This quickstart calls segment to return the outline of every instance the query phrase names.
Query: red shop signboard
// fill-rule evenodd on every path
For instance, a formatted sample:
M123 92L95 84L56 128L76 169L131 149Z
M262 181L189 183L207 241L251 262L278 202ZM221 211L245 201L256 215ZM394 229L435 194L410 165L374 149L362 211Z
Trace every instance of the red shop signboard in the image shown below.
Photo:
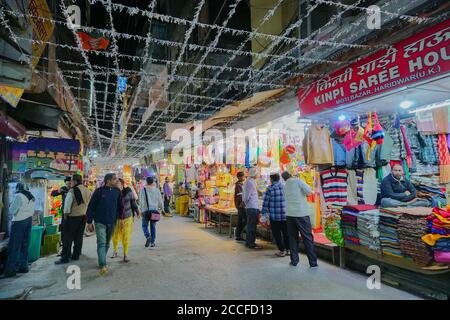
M387 48L380 51L329 75L313 83L307 87L299 89L298 94L299 105L302 115L310 115L343 105L352 103L394 89L403 87L407 85L444 74L450 71L450 20L447 20Z

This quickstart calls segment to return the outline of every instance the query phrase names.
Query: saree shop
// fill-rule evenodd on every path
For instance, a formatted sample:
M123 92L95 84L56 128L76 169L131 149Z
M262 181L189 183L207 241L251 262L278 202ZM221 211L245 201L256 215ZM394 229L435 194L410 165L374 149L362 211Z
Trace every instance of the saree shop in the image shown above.
M393 46L395 51L382 51L349 66L343 71L338 71L298 92L300 112L304 117L312 120L305 137L304 148L306 163L316 168L320 175L320 191L322 218L326 237L341 247L342 252L341 259L346 266L365 272L368 265L377 264L382 268L382 279L390 283L395 283L410 291L434 298L448 298L450 294L450 199L450 157L449 148L450 68L448 60L439 61L439 74L410 83L407 88L402 85L373 91L370 97L351 99L335 98L320 106L315 104L314 96L322 90L329 90L334 86L344 92L349 92L356 75L360 80L388 67L396 58L400 76L408 77L408 69L401 69L426 58L430 51L414 47L423 41L426 48L437 50L448 47L449 39L428 45L427 41L449 28L449 22L443 22Z

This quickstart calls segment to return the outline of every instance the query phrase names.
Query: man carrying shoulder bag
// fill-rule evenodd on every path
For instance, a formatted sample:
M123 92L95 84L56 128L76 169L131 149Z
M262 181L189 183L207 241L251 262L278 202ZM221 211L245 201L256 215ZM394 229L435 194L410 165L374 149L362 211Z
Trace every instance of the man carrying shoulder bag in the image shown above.
M82 251L83 238L86 222L86 215L87 207L91 197L91 193L82 183L82 176L78 174L75 174L72 179L73 183L73 187L67 194L64 206L64 225L62 231L63 235L62 237L63 247L60 260L54 262L57 264L69 263L69 259L74 260L78 260ZM72 250L72 242L73 244L73 253Z
M142 225L143 230L146 240L145 247L152 246L150 247L155 247L156 233L156 224L160 219L160 211L164 209L164 205L160 190L156 187L155 182L153 177L146 177L147 185L141 190L140 195L140 210L143 214ZM150 233L148 228L150 221Z

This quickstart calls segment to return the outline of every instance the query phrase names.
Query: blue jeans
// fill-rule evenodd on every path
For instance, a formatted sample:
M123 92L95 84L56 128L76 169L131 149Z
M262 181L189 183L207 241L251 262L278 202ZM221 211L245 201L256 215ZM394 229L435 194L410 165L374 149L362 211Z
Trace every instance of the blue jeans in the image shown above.
M97 245L98 263L100 268L101 268L107 265L106 260L107 253L109 249L112 235L113 234L115 225L107 225L99 223L95 223L95 228L97 240Z
M10 237L8 247L8 253L4 274L11 274L15 273L20 269L24 269L28 268L28 249L30 241L31 236L32 220L32 216L26 219L21 221L16 221L12 223Z
M424 199L419 199L415 202L411 204L397 200L389 198L383 198L382 197L380 206L385 208L394 207L430 207L430 203L428 200Z
M156 235L156 225L157 221L153 221L149 220L144 217L142 219L142 227L144 234L147 240L150 236L151 238L151 243L153 244L155 243ZM150 221L150 230L151 234L150 235L148 227Z

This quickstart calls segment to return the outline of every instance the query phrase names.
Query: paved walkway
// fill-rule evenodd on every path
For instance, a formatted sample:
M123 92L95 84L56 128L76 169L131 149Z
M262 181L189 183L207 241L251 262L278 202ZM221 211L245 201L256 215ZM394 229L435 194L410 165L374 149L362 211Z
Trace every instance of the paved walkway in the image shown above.
M34 263L30 273L11 279L0 280L0 296L7 294L18 294L25 289L34 287L26 299L199 299L393 299L417 299L417 297L383 284L381 290L369 290L366 286L367 276L339 268L319 260L320 268L310 269L303 253L298 267L289 267L289 257L279 258L274 256L275 248L272 244L262 243L263 249L256 251L246 249L243 245L213 231L193 222L188 218L177 217L169 218L164 217L158 224L156 248L144 248L144 239L139 222L134 225L133 241L130 251L131 262L125 263L118 259L108 259L110 264L110 273L103 277L98 275L95 236L85 238L83 254L77 264L81 270L81 290L68 290L66 284L68 275L66 269L68 265L60 266L54 265L57 256L42 258Z

